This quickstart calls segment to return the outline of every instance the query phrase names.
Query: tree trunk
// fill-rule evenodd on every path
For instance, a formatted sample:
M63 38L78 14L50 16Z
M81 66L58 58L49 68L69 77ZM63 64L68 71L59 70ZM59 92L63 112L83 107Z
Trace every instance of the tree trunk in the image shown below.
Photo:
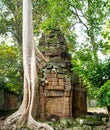
M32 129L37 130L43 129L44 130L53 130L53 128L52 128L46 124L42 124L35 121L34 119L36 116L37 105L38 101L37 102L38 96L38 76L37 72L38 68L41 68L44 64L46 60L45 59L38 49L39 48L35 48L35 46L33 42L33 33L32 16L32 5L31 0L23 0L23 58L24 76L24 90L23 101L21 106L18 111L7 118L5 122L6 125L16 123L16 124L13 129L14 130L18 129L16 128L21 128L25 122L27 122L27 126Z

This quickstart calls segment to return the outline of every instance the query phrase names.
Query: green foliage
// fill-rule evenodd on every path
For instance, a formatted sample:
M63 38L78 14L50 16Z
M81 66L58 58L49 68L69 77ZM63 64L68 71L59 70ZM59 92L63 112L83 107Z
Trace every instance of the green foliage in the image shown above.
M41 26L42 28L46 30L51 29L55 29L53 28L63 30L66 28L66 30L69 26L68 18L71 14L71 12L69 10L68 2L64 0L60 0L59 2L59 0L55 0L53 1L49 0L48 2L48 6L47 10L48 10L47 14L45 18L45 20Z
M74 60L72 60L74 66L73 69L74 73L75 73L80 77L82 78L83 82L86 86L88 89L88 96L90 97L97 98L99 99L99 103L101 106L105 106L110 103L109 99L110 93L110 91L109 86L107 86L109 82L110 76L110 60L109 60L105 62L100 62L99 64L95 64L97 63L91 60L92 56L90 59L89 53L86 53L87 56L84 56L84 52L81 52L76 55L78 56L74 56ZM104 97L106 98L101 98ZM104 103L106 102L106 104Z
M18 49L18 47L16 46L9 46L5 44L1 44L0 47L0 90L2 89L6 89L6 90L14 92L18 94L20 93L21 88L22 84L22 80L21 73L22 67L20 55Z
M86 73L90 74L86 76L88 76L89 83L90 81L93 86L94 84L94 87L98 87L99 88L106 82L108 82L106 81L110 79L110 60L105 63L101 63L96 66L94 66L94 68L90 70L88 70L90 71Z
M1 12L0 13L1 13L0 18L0 34L4 35L8 35L9 31L10 32L12 37L17 40L17 41L20 45L22 43L21 39L22 41L22 26L21 28L22 24L22 1L20 0L14 1L16 0L9 0L11 1L5 0L1 0L0 3L1 6L0 7Z
M101 107L106 106L110 106L110 80L109 80L105 83L104 83L103 87L102 85L98 92L98 100L99 104Z
M101 44L102 52L105 54L109 54L110 52L110 32L109 34L110 30L110 20L109 19L104 22L105 24L103 27L102 31L103 41Z

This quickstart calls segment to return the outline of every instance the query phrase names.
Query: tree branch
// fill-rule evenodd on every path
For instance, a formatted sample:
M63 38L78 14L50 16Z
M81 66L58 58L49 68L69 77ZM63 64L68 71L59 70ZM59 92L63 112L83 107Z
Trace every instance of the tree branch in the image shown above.
M83 10L78 10L73 4L72 2L68 0L69 6L73 8L74 9L69 10L76 16L77 16L77 17L79 21L79 23L81 23L87 30L88 33L89 29L87 25L85 24L81 18L82 17L86 19L83 12L81 11ZM78 11L80 11L82 15L79 15Z

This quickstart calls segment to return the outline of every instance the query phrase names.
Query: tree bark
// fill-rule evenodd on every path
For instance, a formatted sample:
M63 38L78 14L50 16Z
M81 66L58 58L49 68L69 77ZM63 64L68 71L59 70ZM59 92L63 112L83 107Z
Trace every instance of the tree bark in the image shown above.
M23 85L24 91L22 104L18 111L10 116L5 120L5 124L11 124L16 123L16 124L13 129L14 130L15 130L22 127L25 122L27 122L27 126L32 129L37 130L43 129L44 130L53 130L53 128L46 124L42 124L35 121L34 119L36 116L37 103L38 95L38 76L37 72L39 68L41 68L44 64L46 60L45 59L38 49L38 48L35 47L33 37L33 33L32 16L32 4L31 0L23 0L23 59L24 77L24 87Z

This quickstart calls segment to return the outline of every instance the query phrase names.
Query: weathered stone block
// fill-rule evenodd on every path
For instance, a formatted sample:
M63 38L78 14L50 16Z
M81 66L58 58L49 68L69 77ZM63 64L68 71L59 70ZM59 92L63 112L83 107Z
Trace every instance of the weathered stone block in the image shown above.
M56 69L53 68L51 71L51 74L55 74L56 76L57 72Z
M58 78L61 79L59 78L63 78L65 77L61 74L58 74Z
M57 76L57 74L47 74L46 78L56 78Z
M63 78L59 78L59 82L64 82L64 79Z
M69 102L69 98L67 97L63 99L65 100L64 101L68 103Z
M66 85L70 85L71 87L71 82L70 81L66 81L65 84Z
M65 97L69 97L71 93L70 91L65 91L64 93Z
M53 84L52 83L50 80L48 83L49 86Z
M54 81L57 82L57 78L51 77L50 77L46 80L50 81Z
M65 82L71 82L71 78L65 77Z
M64 86L58 85L57 85L53 87L55 88L53 89L60 90L64 90Z
M52 85L48 85L48 90L52 90L53 88L53 86Z
M71 86L69 85L65 85L65 89L66 91L70 91L71 90Z
M58 84L58 82L56 81L52 81L52 85L55 86L59 85Z
M59 86L64 86L66 84L62 81L59 81Z
M46 91L45 94L45 96L50 97L55 97L53 96L58 97L64 96L64 92L62 91ZM52 99L52 101L53 101L53 100Z

